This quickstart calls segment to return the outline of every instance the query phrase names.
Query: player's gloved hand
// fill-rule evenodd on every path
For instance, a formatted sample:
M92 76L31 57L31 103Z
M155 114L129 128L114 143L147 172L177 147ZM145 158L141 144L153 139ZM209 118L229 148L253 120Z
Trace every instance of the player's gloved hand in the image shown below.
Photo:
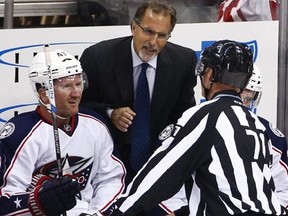
M31 183L27 189L27 192L32 192L35 188L37 186L41 185L46 181L52 178L49 177L49 176L41 174L37 174L33 176Z
M62 214L66 211L72 209L76 204L76 199L75 195L80 192L78 182L70 176L65 176L61 179L49 179L40 183L40 185L36 185L30 194L29 201L29 207L31 211L32 215L36 215L57 216Z

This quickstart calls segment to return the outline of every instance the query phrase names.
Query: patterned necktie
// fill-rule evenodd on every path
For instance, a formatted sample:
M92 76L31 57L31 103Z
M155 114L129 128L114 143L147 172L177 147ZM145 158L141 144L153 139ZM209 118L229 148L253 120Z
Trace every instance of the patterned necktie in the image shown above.
M131 166L134 171L138 171L147 161L150 155L151 150L150 147L150 100L148 83L146 75L146 71L149 63L143 63L142 66L141 72L139 76L136 91L136 97L134 103L134 110L136 114L133 121L131 128L131 151L130 160Z

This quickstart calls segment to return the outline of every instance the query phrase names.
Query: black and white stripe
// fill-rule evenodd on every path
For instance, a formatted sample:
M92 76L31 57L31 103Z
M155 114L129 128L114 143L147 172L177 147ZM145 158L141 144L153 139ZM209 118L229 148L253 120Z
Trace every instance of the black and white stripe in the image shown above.
M274 193L275 188L269 168L271 161L271 148L264 133L265 128L260 122L256 115L243 106L239 95L233 92L224 92L212 100L187 110L176 124L182 128L164 141L162 146L155 152L130 185L126 193L116 204L121 212L125 215L135 215L138 211L147 210L173 195L192 177L194 181L190 189L191 193L189 200L190 215L215 215L220 216L240 214L251 212L258 212L263 214L284 215L284 211Z

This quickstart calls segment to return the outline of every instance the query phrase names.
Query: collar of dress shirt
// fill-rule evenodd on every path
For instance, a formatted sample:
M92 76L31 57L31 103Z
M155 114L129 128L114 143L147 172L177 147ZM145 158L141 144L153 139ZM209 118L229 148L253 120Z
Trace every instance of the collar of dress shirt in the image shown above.
M143 62L140 58L136 53L133 46L133 40L132 38L131 45L132 58L133 64L133 68L143 63ZM147 63L155 69L156 69L157 61L157 59L158 55L154 57L154 58L147 62Z

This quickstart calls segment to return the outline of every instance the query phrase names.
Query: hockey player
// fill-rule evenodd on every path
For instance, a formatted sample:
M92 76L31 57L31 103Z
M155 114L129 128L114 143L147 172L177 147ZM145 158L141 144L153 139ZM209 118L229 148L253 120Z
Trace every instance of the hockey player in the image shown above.
M9 120L3 127L0 132L0 215L40 215L57 216L65 213L69 216L78 216L84 212L93 214L98 212L102 213L109 205L122 191L124 187L123 183L126 172L122 163L114 154L113 140L102 118L96 113L79 108L79 104L82 94L85 79L79 61L63 50L50 51L51 64L49 65L52 73L56 104L57 126L58 126L61 158L61 165L63 172L63 177L59 178L57 170L58 166L56 158L52 121L49 103L48 82L48 71L44 52L40 52L34 57L29 70L29 77L34 91L40 103L36 110L18 115Z
M272 144L273 156L273 163L271 169L272 174L275 185L275 189L278 198L283 206L285 206L288 210L288 173L287 142L286 137L270 122L264 118L257 116L266 129L266 133L268 136ZM257 65L254 64L253 69L253 73L245 89L242 93L241 96L245 106L251 110L255 112L258 105L260 101L262 94L263 81L261 73Z
M177 191L184 183L187 190L189 201L190 216L199 216L204 215L217 216L244 215L248 216L265 215L282 215L287 214L286 209L280 204L274 191L275 187L269 168L271 164L271 147L265 135L265 128L256 115L243 105L240 94L244 89L252 74L253 65L252 52L246 45L228 40L223 40L215 43L204 50L196 68L196 72L200 76L202 87L202 94L208 101L187 110L175 124L170 125L159 135L163 142L136 176L128 187L127 192L116 201L116 208L111 215L135 215L142 210L149 210L163 199L167 199ZM193 179L193 184L185 184Z

